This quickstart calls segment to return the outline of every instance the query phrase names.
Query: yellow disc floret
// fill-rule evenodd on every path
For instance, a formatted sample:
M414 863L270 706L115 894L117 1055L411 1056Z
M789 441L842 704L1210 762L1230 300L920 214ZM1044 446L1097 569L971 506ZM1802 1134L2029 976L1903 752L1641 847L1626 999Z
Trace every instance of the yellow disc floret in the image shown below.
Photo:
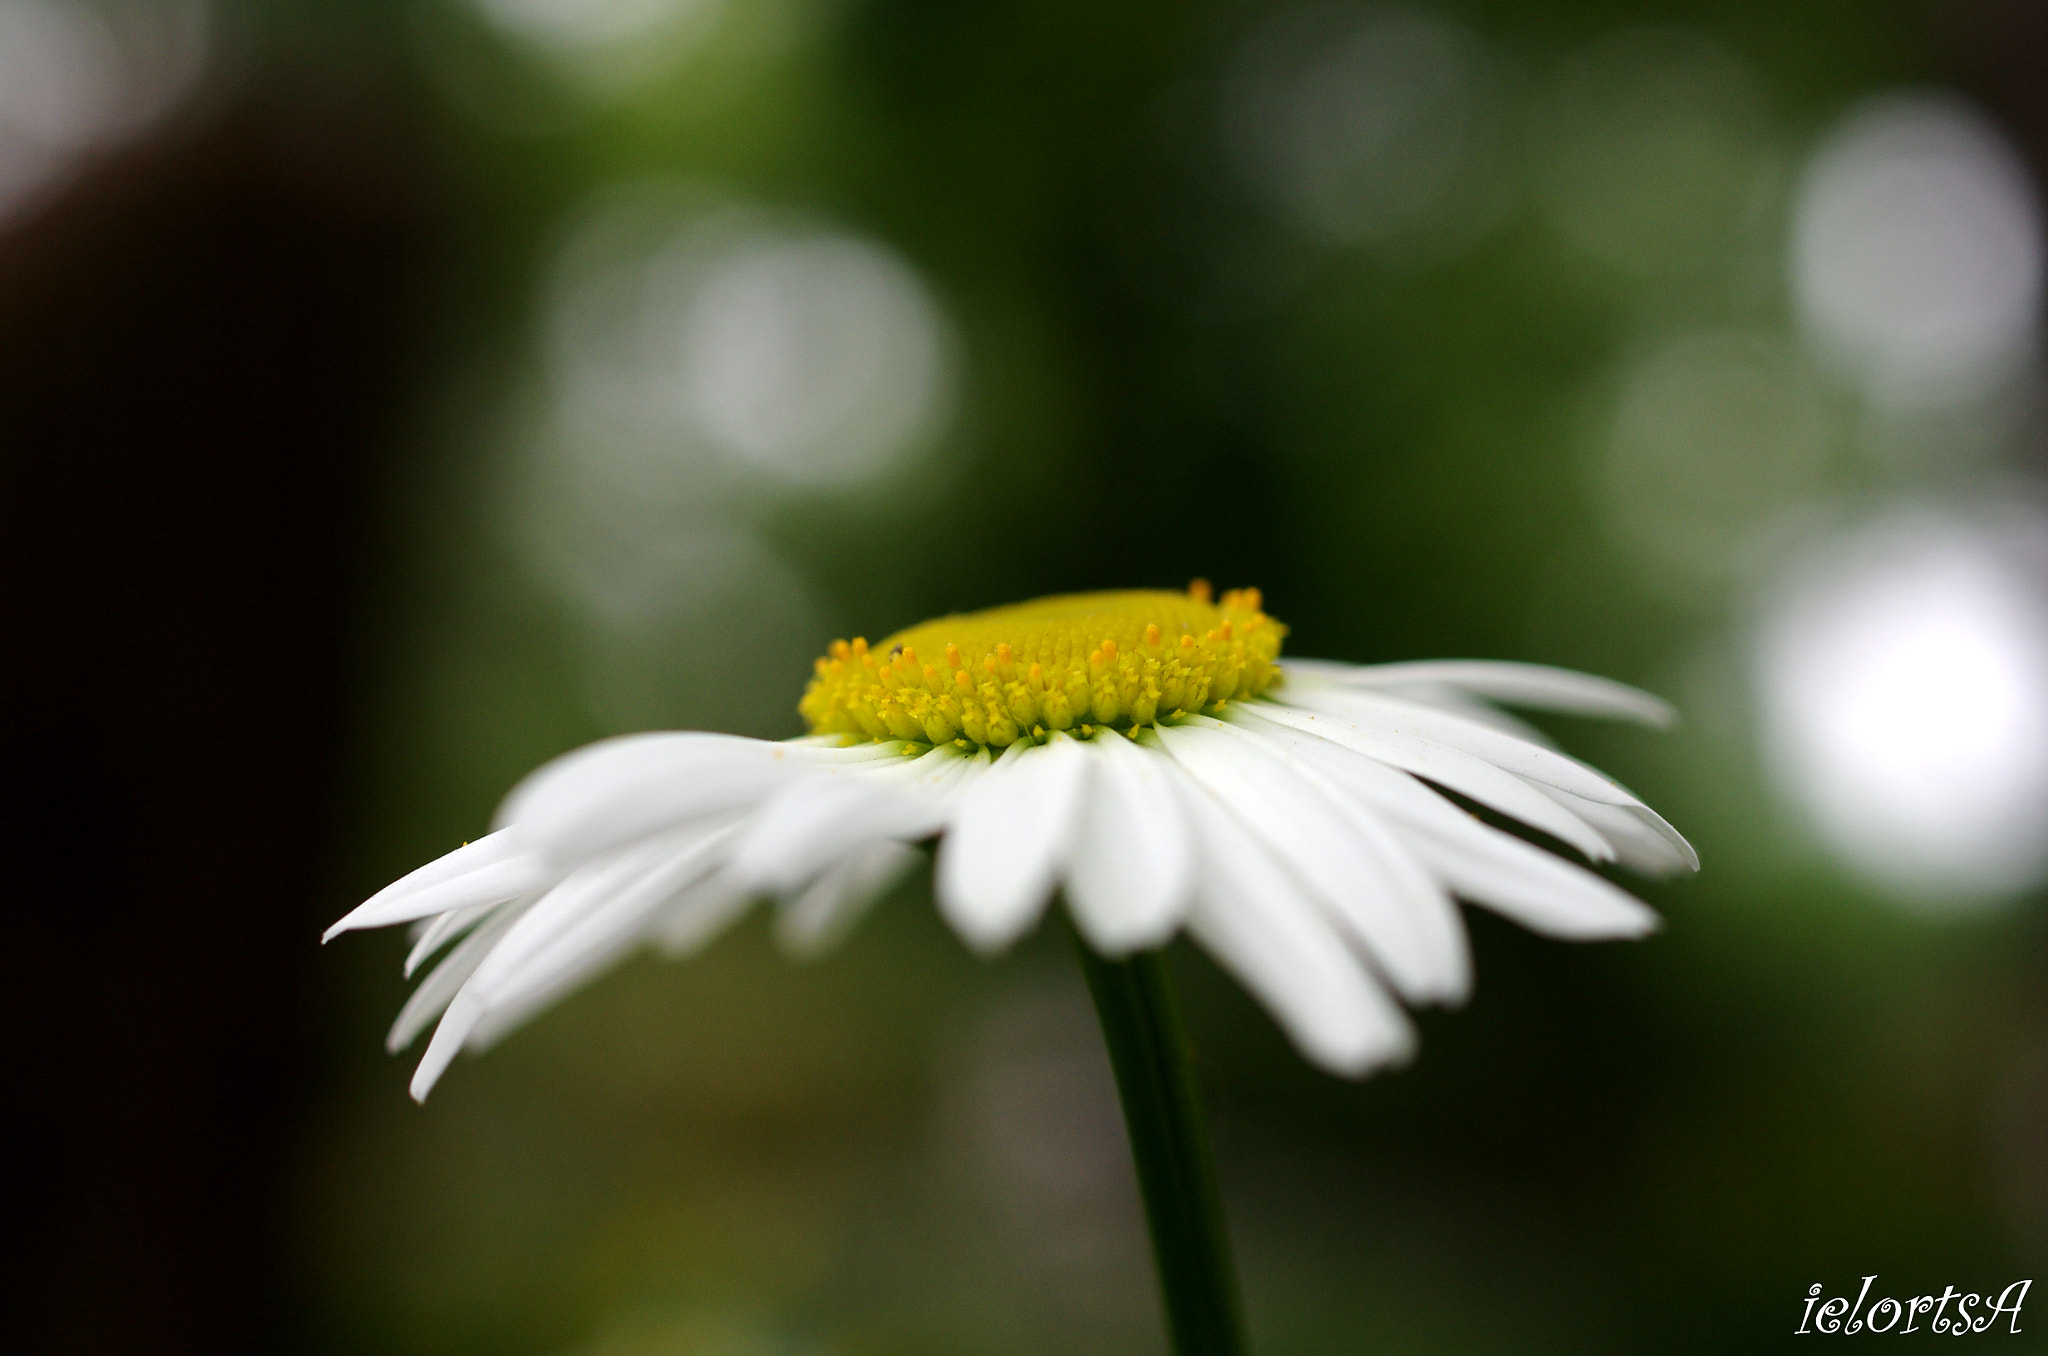
M1263 613L1258 589L1232 590L1213 602L1207 582L1197 581L1187 592L1129 591L1060 595L1006 607L939 618L901 631L872 647L863 639L835 642L820 660L798 708L814 733L941 743L957 739L998 747L1060 731L1100 725L1124 731L1262 692L1279 675L1275 663L1287 628Z

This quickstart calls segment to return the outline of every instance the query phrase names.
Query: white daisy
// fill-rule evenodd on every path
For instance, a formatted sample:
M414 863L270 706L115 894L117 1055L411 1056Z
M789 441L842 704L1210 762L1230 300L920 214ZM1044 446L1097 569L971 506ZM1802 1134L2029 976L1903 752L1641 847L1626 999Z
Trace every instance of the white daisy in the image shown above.
M1459 1003L1470 988L1470 954L1455 898L1485 906L1545 935L1571 939L1638 937L1657 926L1653 912L1597 874L1475 817L1453 795L1534 829L1589 859L1656 873L1698 867L1690 845L1641 800L1494 707L1493 702L1664 725L1672 713L1658 698L1604 679L1521 663L1445 662L1361 666L1278 658L1284 627L1263 614L1256 589L1212 597L1200 582L1189 591L1077 594L923 623L880 644L835 642L800 703L814 734L781 742L693 731L607 739L535 771L503 802L493 831L388 886L328 930L418 924L407 975L454 942L404 1007L389 1036L395 1051L440 1018L411 1090L423 1099L460 1049L480 1049L643 944L679 957L705 945L759 898L778 900L780 938L800 953L825 947L922 857L912 845L937 839L935 891L943 916L976 952L996 953L1030 930L1057 891L1086 943L1109 958L1159 946L1184 929L1265 1003L1308 1059L1350 1076L1407 1058L1415 1038L1401 1004Z

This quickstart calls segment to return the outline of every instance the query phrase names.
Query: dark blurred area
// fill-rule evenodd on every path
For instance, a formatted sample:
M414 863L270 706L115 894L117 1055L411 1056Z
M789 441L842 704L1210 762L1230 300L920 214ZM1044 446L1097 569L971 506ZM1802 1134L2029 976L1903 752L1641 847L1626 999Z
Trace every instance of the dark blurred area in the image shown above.
M29 1350L134 1351L275 1350L307 1318L284 1240L294 1228L283 1188L320 1074L311 1054L317 936L332 890L376 501L388 486L420 309L418 273L432 229L405 138L359 148L390 171L379 191L303 161L336 139L319 118L364 118L364 108L305 109L283 87L242 89L194 123L108 155L11 228L0 247L0 398L7 410L0 488L0 600L11 659L5 670L11 1013L20 1198L8 1214L24 1244L9 1312Z
M482 830L497 796L534 763L600 734L666 725L788 735L808 661L829 639L1068 588L1257 583L1301 654L1360 661L1470 655L1564 663L1646 685L1679 702L1688 724L1668 737L1556 722L1559 738L1640 790L1694 838L1707 870L1645 891L1670 927L1642 946L1562 947L1474 913L1477 991L1466 1012L1426 1015L1416 1065L1360 1085L1321 1076L1197 953L1180 954L1258 1351L1755 1351L1791 1337L1809 1285L1999 1288L2048 1262L2048 536L2040 318L2048 12L2036 4L937 4L900 0L0 0L0 627L4 627L16 1236L29 1242L5 1321L15 1350L799 1354L1161 1351L1161 1334L1112 1088L1060 925L992 964L967 957L913 883L822 963L789 963L756 920L686 967L638 959L451 1076L423 1109L380 1040L404 993L395 937L316 944L322 926L383 882Z

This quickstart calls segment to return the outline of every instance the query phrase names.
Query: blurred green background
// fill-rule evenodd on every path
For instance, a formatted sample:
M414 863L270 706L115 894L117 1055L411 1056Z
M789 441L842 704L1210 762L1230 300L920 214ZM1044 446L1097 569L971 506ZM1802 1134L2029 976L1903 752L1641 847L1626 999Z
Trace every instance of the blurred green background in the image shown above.
M758 916L686 966L637 959L449 1076L423 1109L380 1042L405 992L395 935L313 946L318 927L388 880L481 831L502 791L535 763L601 734L669 725L787 736L810 658L830 639L1060 590L1258 584L1298 654L1356 661L1475 656L1562 663L1646 685L1686 713L1674 734L1549 723L1692 836L1703 873L1643 889L1669 926L1642 945L1558 946L1472 912L1478 982L1465 1011L1425 1014L1414 1067L1353 1085L1309 1069L1251 1001L1192 950L1177 950L1258 1352L1747 1352L1791 1339L1810 1285L1904 1295L2002 1286L2048 1265L2048 528L2041 527L2040 168L2048 151L2048 18L2024 3L933 3L928 0L445 0L201 5L0 0L0 321L10 365L9 589L55 655L104 651L72 728L125 730L128 696L216 684L185 612L213 550L267 582L234 595L265 706L219 712L255 749L206 736L125 755L148 767L211 766L251 806L180 840L260 844L259 900L239 848L104 883L109 910L186 901L77 963L124 1024L52 1034L53 1115L52 1253L28 1329L52 1349L760 1356L1163 1351L1146 1247L1108 1071L1060 923L993 964L969 958L914 881L822 962L787 962ZM131 505L167 545L109 574L105 595L179 595L159 634L88 607L75 562L132 549L131 518L49 526L170 458L227 458L213 489ZM154 1275L179 1256L178 1300L122 1310L123 1277ZM160 1022L170 1055L78 1073ZM55 866L22 895L23 916L71 918ZM256 1040L233 1078L177 1074ZM268 670L278 617L297 617L293 666ZM79 823L51 782L30 778L42 814ZM178 1154L149 1150L155 1116L184 1126ZM106 473L49 471L104 444ZM36 766L76 766L55 734Z

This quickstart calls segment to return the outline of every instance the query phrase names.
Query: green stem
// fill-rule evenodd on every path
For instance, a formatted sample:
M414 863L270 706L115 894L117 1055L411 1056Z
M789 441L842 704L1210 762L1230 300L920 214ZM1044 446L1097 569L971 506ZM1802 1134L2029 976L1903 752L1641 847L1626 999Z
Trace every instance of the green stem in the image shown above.
M1157 1262L1169 1335L1175 1356L1246 1356L1224 1222L1195 1079L1170 975L1161 951L1140 952L1120 962L1103 959L1077 937L1077 947L1114 1067Z

